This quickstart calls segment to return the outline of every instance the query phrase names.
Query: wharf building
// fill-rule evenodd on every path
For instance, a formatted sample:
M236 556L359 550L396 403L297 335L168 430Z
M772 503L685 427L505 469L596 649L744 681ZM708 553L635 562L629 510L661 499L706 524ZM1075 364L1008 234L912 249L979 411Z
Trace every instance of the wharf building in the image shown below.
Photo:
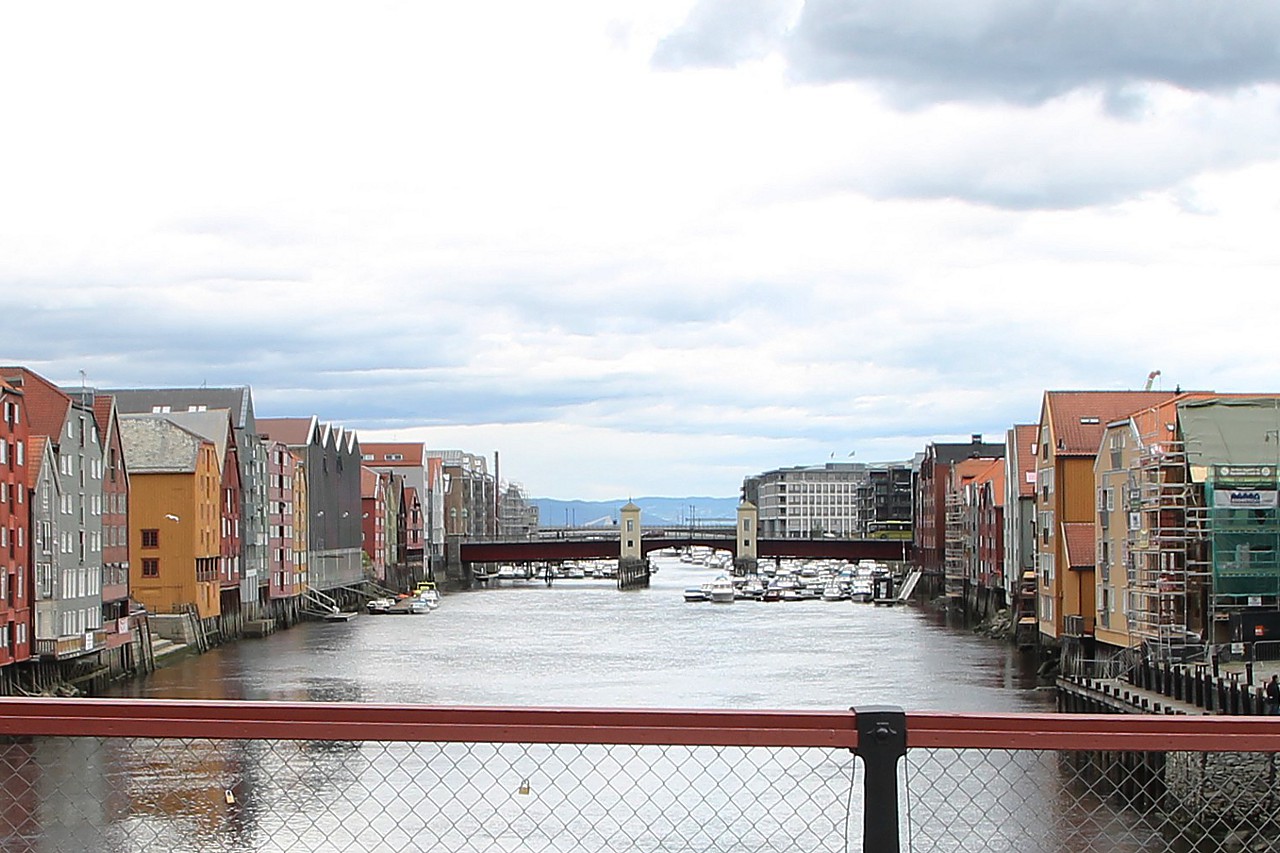
M913 473L910 463L873 464L849 462L832 462L821 465L780 468L749 477L744 481L742 498L758 509L759 537L768 539L823 538L861 539L880 534L903 535L911 526L911 488Z
M1280 523L1277 495L1280 490L1280 397L1273 395L1220 395L1190 391L1107 423L1094 463L1096 490L1092 531L1095 541L1095 630L1082 636L1084 651L1105 659L1140 647L1148 658L1177 662L1207 645L1219 650L1250 643L1254 657L1275 661L1280 657Z
M1004 459L1005 443L984 442L982 434L973 434L969 443L932 443L927 446L919 465L915 489L912 523L914 553L917 567L935 582L944 576L947 546L947 530L948 492L953 483L952 468L964 460L991 460Z
M1023 648L1035 645L1038 633L1036 610L1037 585L1036 580L1035 519L1037 442L1038 428L1037 424L1018 424L1007 431L1004 464L1005 496L1004 500L1003 529L1005 597L1011 608L1015 642Z
M356 586L364 580L362 536L361 449L355 433L340 426L322 423L313 415L309 418L261 418L257 423L261 435L285 445L294 454L297 466L306 478L307 506L305 519L309 554L307 595L319 592L332 599L339 590ZM317 596L322 607L332 606L328 599Z
M1004 547L1005 467L1003 459L967 458L950 465L945 494L945 516L943 588L949 608L963 609L979 618L990 616L1006 607L1004 576Z
M248 386L217 388L115 389L103 392L114 396L120 414L148 414L161 415L204 412L219 409L230 412L240 481L240 528L236 534L240 543L238 586L236 608L241 609L245 620L271 617L269 588L270 572L268 560L267 475L266 448L257 429L251 390Z
M1095 626L1095 462L1107 424L1148 406L1157 405L1175 396L1172 392L1140 391L1047 391L1043 394L1037 445L1036 490L1037 619L1041 644L1090 648Z
M428 456L422 442L361 442L361 464L374 473L402 478L404 491L404 573L413 583L434 578L436 570L442 567L445 530L444 523L444 505L445 497L443 463L439 456ZM365 519L365 539L378 535L369 520ZM364 497L369 498L369 489L376 488L376 483L369 482ZM381 524L386 525L385 512Z
M31 659L32 626L29 600L31 585L28 543L31 537L28 491L28 456L29 440L28 421L23 392L0 377L0 676L4 681L4 693L14 692L14 664Z
M9 462L26 463L26 484L4 495L10 512L26 512L26 527L7 546L13 550L15 575L9 588L14 594L13 611L21 600L29 607L29 620L14 620L14 634L27 636L28 679L24 689L45 689L60 682L81 685L110 678L134 667L132 616L129 600L127 535L121 520L128 517L128 486L113 401L86 388L68 393L26 367L0 368L11 402L19 400L26 419L26 445L10 448ZM24 661L16 646L5 664ZM12 685L15 675L6 674L4 683ZM19 483L10 475L10 486Z

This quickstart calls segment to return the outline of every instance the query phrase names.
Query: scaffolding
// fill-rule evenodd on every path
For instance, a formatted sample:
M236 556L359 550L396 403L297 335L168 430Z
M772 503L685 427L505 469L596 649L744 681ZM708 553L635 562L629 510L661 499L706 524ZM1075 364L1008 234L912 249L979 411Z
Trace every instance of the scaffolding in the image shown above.
M1168 660L1189 644L1198 644L1202 641L1192 629L1193 608L1191 591L1208 579L1206 567L1195 559L1204 537L1203 513L1199 509L1195 485L1190 479L1185 448L1181 442L1143 440L1135 467L1130 468L1124 502L1128 522L1126 566L1129 599L1127 606L1130 635L1145 642L1158 659Z
M965 585L969 564L969 552L971 544L968 528L968 514L962 493L952 489L946 494L945 505L944 557L944 591L949 606L958 607L962 606L965 592Z
M1227 621L1232 613L1265 607L1273 610L1280 605L1280 565L1276 562L1280 549L1280 512L1276 505L1275 466L1263 464L1243 466L1215 466L1215 476L1206 484L1206 505L1199 510L1207 537L1204 559L1212 578L1209 602L1215 621ZM1232 473L1238 478L1241 472L1249 472L1243 481L1229 479Z

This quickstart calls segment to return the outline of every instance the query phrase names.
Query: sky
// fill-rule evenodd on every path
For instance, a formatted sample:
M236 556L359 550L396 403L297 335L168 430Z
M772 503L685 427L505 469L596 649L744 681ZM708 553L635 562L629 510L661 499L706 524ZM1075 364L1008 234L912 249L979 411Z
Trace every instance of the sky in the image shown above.
M584 0L580 2L231 2L212 4L66 2L4 4L0 28L0 363L20 363L60 383L106 387L252 386L259 416L312 415L356 429L363 440L401 440L501 457L501 475L537 497L608 499L646 495L737 495L744 476L782 466L907 459L933 441L1000 440L1010 424L1036 422L1045 389L1141 389L1155 369L1157 390L1280 391L1280 239L1280 6L1271 1L940 0Z

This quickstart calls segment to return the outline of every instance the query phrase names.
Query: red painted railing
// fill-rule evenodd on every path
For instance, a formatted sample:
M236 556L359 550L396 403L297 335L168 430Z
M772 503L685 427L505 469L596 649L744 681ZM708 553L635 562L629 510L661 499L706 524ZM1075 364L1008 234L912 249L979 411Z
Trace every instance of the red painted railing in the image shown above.
M897 851L901 829L923 849L1111 850L1229 849L1243 838L1253 847L1280 840L1280 795L1272 793L1280 742L1280 718L1227 716L907 713L877 706L849 712L452 707L323 703L11 698L0 702L0 841L43 837L55 846L83 829L46 822L46 816L75 813L40 808L44 787L59 777L75 791L53 790L58 802L110 803L116 832L142 833L146 840L126 849L163 849L193 819L213 838L252 848L237 832L288 833L288 845L273 837L262 849L350 850L382 838L399 850L417 842L445 850L521 849L529 834L541 849L616 849L619 843L697 849L708 831L707 850L735 838L751 849L848 850L849 825L862 822L863 851ZM56 773L40 761L85 761L115 781L99 787L75 765ZM351 828L352 841L336 842L329 822ZM390 820L386 803L409 803ZM256 815L248 824L236 815L242 806ZM860 784L864 794L859 808L851 794ZM897 808L900 786L909 808Z
M291 740L376 740L453 742L678 745L858 748L857 716L854 712L584 709L175 700L0 698L0 734L164 738L221 738ZM1087 751L1091 750L1216 752L1221 751L1280 752L1280 717L1047 714L968 714L915 712L905 714L908 748L923 748Z

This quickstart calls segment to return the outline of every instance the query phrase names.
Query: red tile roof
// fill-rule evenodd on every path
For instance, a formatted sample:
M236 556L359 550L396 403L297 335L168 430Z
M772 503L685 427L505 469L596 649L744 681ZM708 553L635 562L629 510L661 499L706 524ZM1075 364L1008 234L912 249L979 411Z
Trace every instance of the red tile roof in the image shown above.
M71 398L48 380L23 367L0 367L0 375L12 382L16 380L24 395L28 421L32 433L50 436L56 440L61 436L72 405Z
M42 435L30 435L28 442L28 447L26 460L27 482L28 489L34 490L38 484L43 457L47 447L49 446L47 437Z
M93 413L98 426L99 432L105 444L108 440L111 421L111 415L114 405L114 396L107 394L95 394L93 401Z
M975 483L980 484L990 483L994 506L1003 507L1005 503L1004 497L1005 467L1003 459L988 460L986 467L980 471L974 478Z
M425 445L421 442L402 442L380 443L361 442L361 452L363 457L372 457L364 459L364 463L381 467L422 467L425 449ZM403 459L395 460L389 460L385 458L389 455L399 454Z
M362 498L374 498L378 495L379 473L367 467L361 466L361 494Z
M1176 396L1174 392L1154 391L1045 391L1042 419L1047 418L1051 425L1051 434L1056 444L1055 453L1059 456L1096 456L1107 423L1129 415L1137 411L1163 402Z
M258 418L255 424L258 434L292 447L303 446L309 444L313 428L317 422L315 417L308 418Z
M1062 524L1068 567L1073 568L1091 568L1095 566L1095 530L1093 522L1070 522Z

